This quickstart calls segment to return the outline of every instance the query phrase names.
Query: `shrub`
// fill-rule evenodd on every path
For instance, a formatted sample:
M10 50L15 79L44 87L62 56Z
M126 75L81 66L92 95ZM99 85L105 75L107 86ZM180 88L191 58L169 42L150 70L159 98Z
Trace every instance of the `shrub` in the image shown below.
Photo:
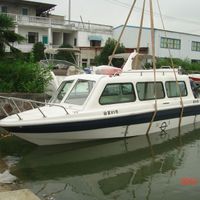
M35 43L32 50L34 61L37 62L43 59L44 59L44 51L45 47L43 43L39 42L37 43Z
M51 79L51 77L49 69L42 68L38 65L40 64L24 62L19 60L3 60L5 61L0 61L0 92L14 92L35 93L43 93L47 85Z
M174 67L176 67L176 68L180 66L185 70L187 71L200 70L200 64L198 63L191 63L189 59L184 59L184 60L177 58L175 58L173 59ZM162 66L172 66L170 58L158 58L157 61L156 65L159 69Z

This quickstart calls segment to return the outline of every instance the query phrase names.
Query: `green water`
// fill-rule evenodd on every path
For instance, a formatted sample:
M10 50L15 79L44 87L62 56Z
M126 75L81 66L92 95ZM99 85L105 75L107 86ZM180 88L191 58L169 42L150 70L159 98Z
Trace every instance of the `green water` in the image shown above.
M148 139L146 136L136 137L124 140L110 140L77 144L69 145L61 145L49 147L38 147L14 137L8 137L0 140L0 157L3 161L8 156L19 159L17 163L10 168L11 173L17 177L21 187L29 188L43 200L126 200L139 199L156 200L177 200L200 199L200 126L195 126L183 127L180 133L178 130L172 130L166 134L152 134Z

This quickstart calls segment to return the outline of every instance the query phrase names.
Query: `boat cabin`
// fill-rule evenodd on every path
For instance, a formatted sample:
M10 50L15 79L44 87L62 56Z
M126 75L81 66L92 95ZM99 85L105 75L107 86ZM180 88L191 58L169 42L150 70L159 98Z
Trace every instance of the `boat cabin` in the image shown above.
M54 97L51 99L51 103L55 103L68 104L72 106L76 107L82 110L83 108L91 109L95 109L100 108L107 105L126 104L132 104L133 102L140 103L142 102L146 104L150 102L155 101L154 89L155 87L156 91L156 98L158 102L173 101L180 102L180 95L184 100L189 99L194 99L194 96L192 92L191 85L190 81L187 75L179 75L177 71L176 72L178 83L176 82L173 71L172 69L161 69L156 72L157 76L156 85L154 88L154 82L153 70L135 70L115 76L95 75L80 75L68 77L63 81Z

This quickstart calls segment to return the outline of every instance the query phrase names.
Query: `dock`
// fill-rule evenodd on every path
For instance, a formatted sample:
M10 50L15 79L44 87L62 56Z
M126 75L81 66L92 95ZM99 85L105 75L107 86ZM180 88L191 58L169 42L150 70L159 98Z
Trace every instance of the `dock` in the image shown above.
M39 197L37 197L34 193L27 189L24 189L20 190L5 192L0 192L0 200L40 200Z

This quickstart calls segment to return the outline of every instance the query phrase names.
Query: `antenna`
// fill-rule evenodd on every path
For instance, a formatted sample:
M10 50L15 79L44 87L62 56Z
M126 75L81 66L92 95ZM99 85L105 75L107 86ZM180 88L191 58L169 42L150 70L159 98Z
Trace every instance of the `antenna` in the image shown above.
M82 16L80 16L81 22L83 26L83 30L85 28L84 25L84 24Z
M68 9L68 19L70 23L71 20L71 0L69 0Z

